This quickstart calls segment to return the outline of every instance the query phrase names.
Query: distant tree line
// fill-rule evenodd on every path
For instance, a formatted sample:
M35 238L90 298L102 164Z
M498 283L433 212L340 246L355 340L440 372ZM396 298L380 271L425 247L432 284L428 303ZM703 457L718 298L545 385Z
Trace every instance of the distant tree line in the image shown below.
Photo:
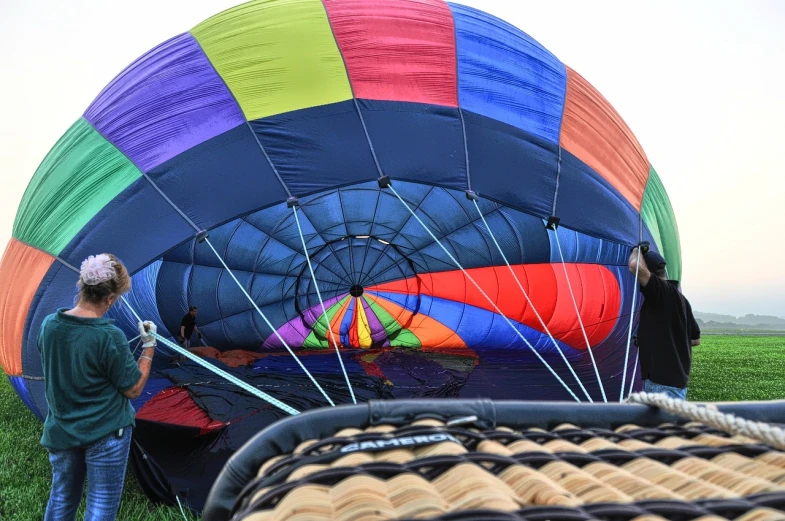
M749 329L756 330L779 331L785 330L785 325L779 324L755 323L757 324L741 324L733 322L718 322L713 320L705 321L699 318L695 318L702 330L720 329L727 330Z

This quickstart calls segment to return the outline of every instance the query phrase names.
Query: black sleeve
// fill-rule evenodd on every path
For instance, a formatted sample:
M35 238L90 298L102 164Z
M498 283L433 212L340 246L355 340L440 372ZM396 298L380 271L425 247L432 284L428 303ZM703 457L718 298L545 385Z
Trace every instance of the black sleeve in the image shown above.
M690 303L685 299L687 314L687 318L689 326L690 338L692 340L699 340L701 337L701 331L699 326L693 314Z
M646 286L641 286L641 292L648 301L654 303L659 303L663 301L667 289L666 285L669 284L652 273L651 276Z
M185 315L182 319L181 322L180 327L187 327L186 321L188 316L189 315Z

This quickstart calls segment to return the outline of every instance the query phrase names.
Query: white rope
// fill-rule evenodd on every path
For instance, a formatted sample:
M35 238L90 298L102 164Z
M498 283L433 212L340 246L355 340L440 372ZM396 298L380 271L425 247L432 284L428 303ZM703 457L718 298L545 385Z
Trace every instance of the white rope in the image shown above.
M201 358L175 344L157 333L153 335L165 345L177 353L193 361L199 365L232 383L272 405L291 415L300 414L297 410L276 399L217 367L208 363ZM126 304L131 312L139 322L143 322L140 316L125 298L121 296L122 301Z
M632 305L630 315L630 322L625 353L625 360L622 375L622 382L620 390L620 395L619 402L623 402L624 396L625 386L629 355L634 319L635 308L638 284L639 265L641 256L640 251L640 245L637 248L637 255L635 275L632 292L633 291ZM634 379L634 375L630 379Z
M473 200L474 205L481 219L496 247L525 298L528 304L536 316L558 352L583 391L589 401L593 403L593 400L585 388L581 380L575 372L558 344L540 315L510 264L485 218L476 200ZM598 372L597 376L602 392L603 398L607 402L605 398L605 394Z
M205 238L205 241L234 281L261 317L301 368L330 404L331 406L335 406L335 404L293 351L280 334L260 309L224 261L221 256L213 246L208 238Z
M257 396L291 414L298 414L299 412L227 373L210 364L206 364L203 360L160 336L154 335L160 340L177 352L199 364L218 375L223 377ZM268 325L283 343L289 352L332 406L336 406L333 402L280 336L242 286L209 241L205 239L221 263L229 273L249 300L254 306ZM200 228L159 188L147 174L143 174L146 179L160 195L197 233L201 232ZM125 298L121 296L122 300L139 322L143 321L139 315ZM269 162L288 194L288 188L283 182L274 165ZM253 134L268 161L267 154L255 134ZM64 265L77 272L76 268L58 258Z
M633 370L631 375L630 382L629 393L627 394L632 394L633 390L634 382L638 364L639 362L639 356L640 354L639 349L636 353L635 362Z
M186 515L182 504L178 496L175 493L175 497L181 513L185 521L188 521L188 517Z
M595 359L593 355L593 351L588 338L571 284L570 279L560 244L558 230L553 230L562 265L570 294L579 323L596 376L600 386L601 392L604 402L608 402Z
M262 391L239 379L214 365L207 362L203 359L156 333L152 335L164 345L181 355L193 361L199 365L232 383L255 396L278 408L291 415L296 415L300 412Z
M464 275L488 301L493 306L496 311L507 323L532 351L536 356L567 391L577 402L581 401L563 380L529 342L513 323L504 315L497 305L482 289L477 283L431 231L398 193L391 184L388 187L429 235L441 248L454 264L462 271Z
M123 301L134 316L138 322L144 322L135 310L130 304L125 297L121 295L121 300Z
M357 403L356 398L340 353L337 340L332 329L325 305L320 292L315 274L312 265L304 237L297 212L297 207L295 204L292 208L301 240L304 252L310 272L323 313L323 316L325 320L326 328L329 332L331 338L347 385L350 392L353 403Z
M643 392L630 395L628 401L632 403L639 403L654 406L673 414L687 418L694 421L698 421L708 426L714 427L735 435L741 435L760 440L772 447L785 450L785 431L781 428L762 422L758 422L741 418L729 413L723 413L717 410L682 400L677 400L660 393L647 393Z

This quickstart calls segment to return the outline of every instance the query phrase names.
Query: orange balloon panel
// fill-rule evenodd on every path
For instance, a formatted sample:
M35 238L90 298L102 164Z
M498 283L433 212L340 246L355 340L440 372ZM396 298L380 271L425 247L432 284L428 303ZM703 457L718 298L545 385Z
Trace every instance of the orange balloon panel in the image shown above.
M54 257L12 238L7 247L0 264L0 325L0 364L8 376L22 375L22 346L25 322L29 308L37 289L54 260Z

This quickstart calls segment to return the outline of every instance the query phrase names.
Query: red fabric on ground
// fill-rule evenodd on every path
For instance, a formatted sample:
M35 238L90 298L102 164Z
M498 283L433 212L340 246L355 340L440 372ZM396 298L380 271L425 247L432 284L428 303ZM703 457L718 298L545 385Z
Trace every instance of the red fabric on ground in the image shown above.
M226 426L223 422L212 420L203 409L199 407L191 397L187 390L179 387L171 387L160 392L147 402L136 414L137 419L197 428L201 429L199 434L205 434Z

